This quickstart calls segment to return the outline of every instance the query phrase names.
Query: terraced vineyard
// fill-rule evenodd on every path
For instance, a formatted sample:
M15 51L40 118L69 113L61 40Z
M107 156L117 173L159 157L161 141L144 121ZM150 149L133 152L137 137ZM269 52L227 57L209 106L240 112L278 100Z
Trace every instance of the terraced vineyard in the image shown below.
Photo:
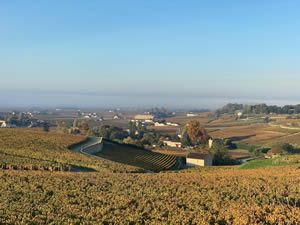
M99 153L97 155L104 158L114 161L140 167L149 170L157 172L160 171L172 169L178 167L177 161L179 160L178 157L159 153L137 148L131 146L121 145L105 141L104 144L103 150Z

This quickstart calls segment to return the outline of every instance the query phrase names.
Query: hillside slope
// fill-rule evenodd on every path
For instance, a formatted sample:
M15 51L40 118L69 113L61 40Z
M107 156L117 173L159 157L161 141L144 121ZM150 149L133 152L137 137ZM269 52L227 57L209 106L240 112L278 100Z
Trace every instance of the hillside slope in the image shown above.
M24 129L0 129L0 168L5 169L45 170L66 171L78 168L84 168L89 170L100 171L131 172L143 171L141 168L134 167L96 159L79 153L70 151L69 146L86 141L86 137L77 135L61 134L53 132L46 133L48 132Z

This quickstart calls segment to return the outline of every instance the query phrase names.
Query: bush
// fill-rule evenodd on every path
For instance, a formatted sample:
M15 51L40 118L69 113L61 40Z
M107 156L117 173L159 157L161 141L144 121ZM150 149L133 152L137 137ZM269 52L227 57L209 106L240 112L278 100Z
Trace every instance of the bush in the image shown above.
M283 155L291 153L294 153L294 147L291 145L287 143L276 143L278 144L273 145L271 149L271 152L274 154Z
M258 148L257 148L253 151L254 155L259 156L266 153L270 150L270 148L262 147Z
M210 151L213 157L213 165L230 165L234 164L234 161L230 159L228 152L228 149L223 145L218 143L214 143Z
M243 143L237 142L239 143L235 143L236 147L236 149L244 149L249 151L250 152L254 152L255 149L260 148L260 146L248 144L247 143Z

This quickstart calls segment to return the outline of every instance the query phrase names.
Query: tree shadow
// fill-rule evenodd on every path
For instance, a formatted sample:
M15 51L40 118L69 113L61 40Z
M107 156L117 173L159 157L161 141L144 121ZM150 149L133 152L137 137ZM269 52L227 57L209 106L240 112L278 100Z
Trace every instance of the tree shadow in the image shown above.
M255 134L252 135L240 136L238 136L230 137L230 140L235 141L239 141L252 137L257 135Z

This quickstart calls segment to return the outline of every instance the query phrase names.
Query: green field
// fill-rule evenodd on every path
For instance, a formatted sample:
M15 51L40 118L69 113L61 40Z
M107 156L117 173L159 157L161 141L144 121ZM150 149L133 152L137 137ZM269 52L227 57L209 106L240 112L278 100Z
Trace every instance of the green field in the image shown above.
M96 155L117 162L126 164L143 168L152 171L157 172L165 170L176 169L179 167L178 162L179 158L175 156L153 152L149 150L142 149L127 145L122 145L105 141L104 144L103 150Z
M257 168L274 167L282 166L295 165L299 164L300 166L300 155L291 155L287 156L283 156L269 159L263 160L255 160L248 162L245 163L238 167L240 168L237 169L253 169Z

